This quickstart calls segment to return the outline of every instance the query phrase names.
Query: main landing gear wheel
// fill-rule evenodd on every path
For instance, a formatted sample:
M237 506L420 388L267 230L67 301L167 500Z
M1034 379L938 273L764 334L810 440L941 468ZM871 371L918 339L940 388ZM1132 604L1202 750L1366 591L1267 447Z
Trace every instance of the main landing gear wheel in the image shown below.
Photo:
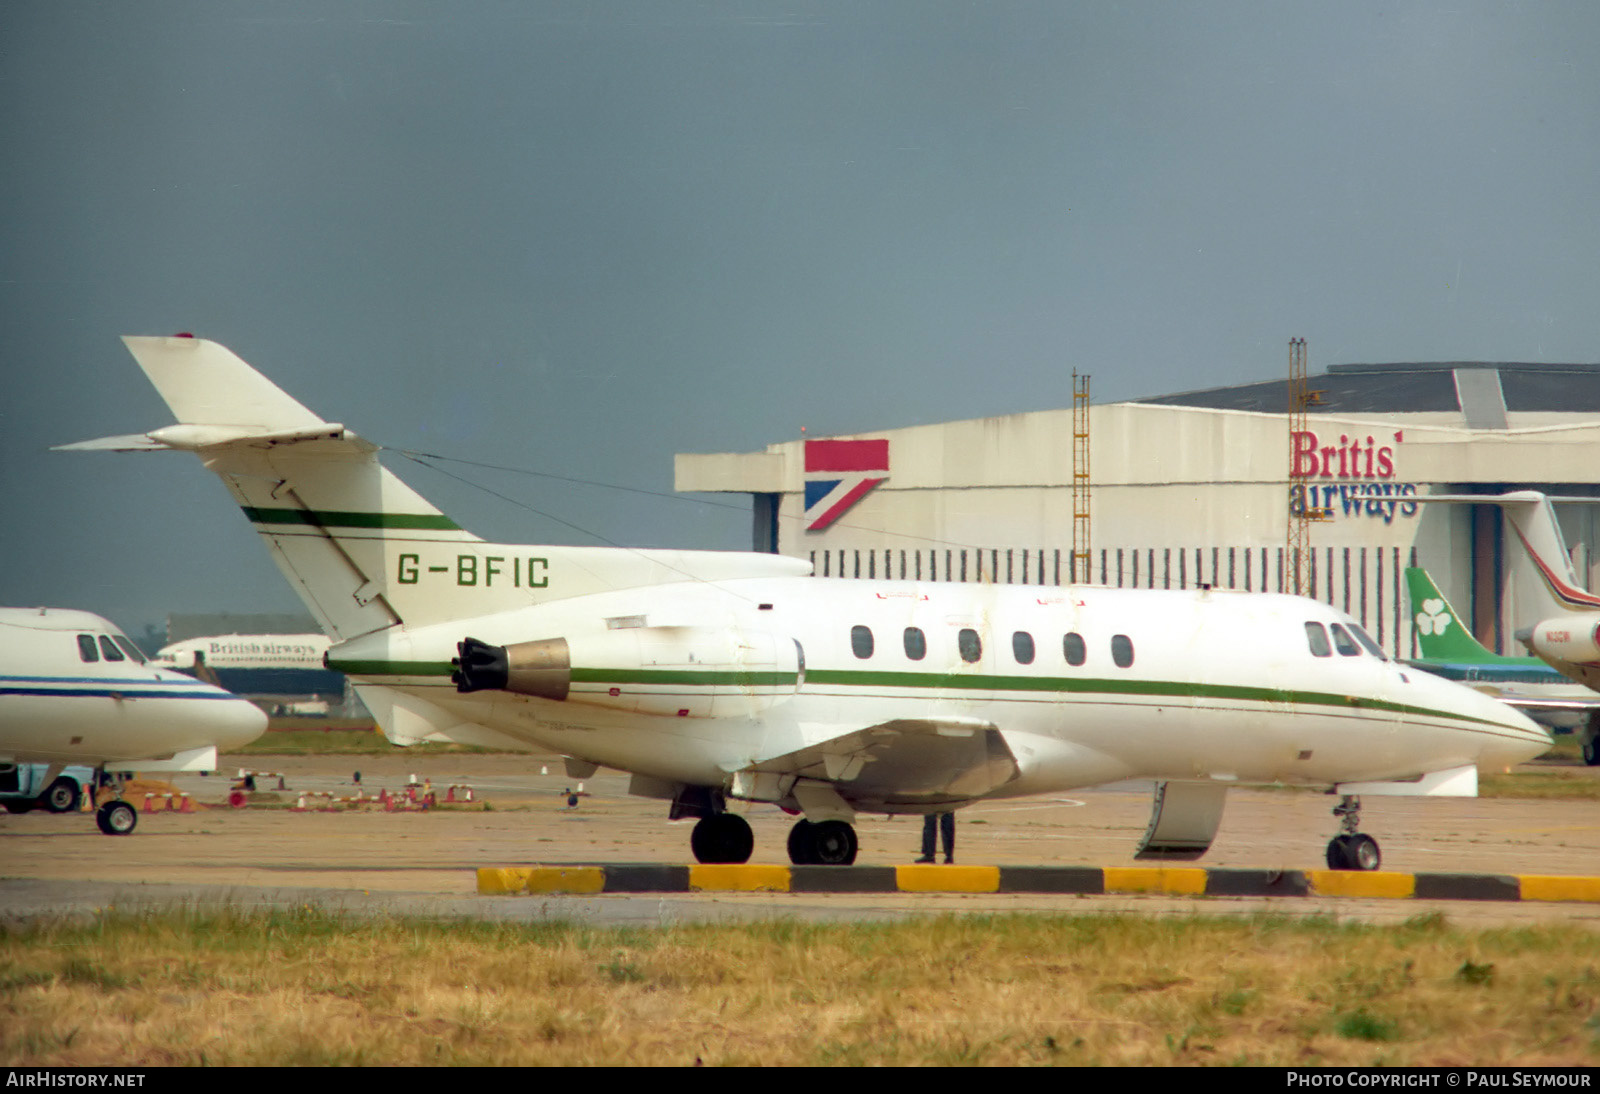
M787 841L787 851L792 864L799 865L816 864L811 857L814 823L801 818L791 828Z
M697 862L709 864L738 864L747 862L753 851L753 831L742 816L728 813L717 813L698 820L691 836L691 847Z
M797 865L850 865L854 863L858 849L858 842L853 827L845 821L835 820L813 822L802 819L793 826L788 838L788 849L791 862Z
M1360 806L1359 797L1343 795L1340 804L1332 809L1333 815L1341 819L1342 833L1329 841L1326 856L1329 869L1336 870L1375 871L1381 866L1381 853L1375 838L1358 831Z
M126 835L133 831L137 822L137 814L132 805L120 799L107 802L98 809L96 816L97 823L102 833L109 835Z
M1600 738L1586 737L1581 743L1582 758L1587 766L1600 766Z

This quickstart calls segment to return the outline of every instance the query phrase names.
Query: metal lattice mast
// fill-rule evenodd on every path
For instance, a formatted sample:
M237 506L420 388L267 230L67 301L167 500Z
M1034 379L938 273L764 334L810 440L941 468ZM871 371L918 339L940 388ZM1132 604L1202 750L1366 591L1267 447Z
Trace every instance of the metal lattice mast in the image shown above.
M1087 582L1090 576L1091 524L1090 423L1090 376L1080 376L1075 369L1072 374L1073 390L1072 506L1073 518L1073 539L1070 560L1070 580Z
M1287 516L1285 573L1286 591L1298 595L1315 595L1311 585L1311 560L1310 527L1313 522L1329 519L1330 513L1314 506L1314 495L1302 476L1297 475L1296 458L1296 438L1308 430L1307 407L1321 402L1322 391L1313 391L1308 388L1305 338L1294 338L1289 341L1288 426L1288 445Z

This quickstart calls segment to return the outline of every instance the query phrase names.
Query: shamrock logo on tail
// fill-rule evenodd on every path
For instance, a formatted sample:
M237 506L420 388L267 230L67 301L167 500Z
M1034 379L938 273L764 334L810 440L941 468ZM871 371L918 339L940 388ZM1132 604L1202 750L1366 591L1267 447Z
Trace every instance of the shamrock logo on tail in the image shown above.
M1416 628L1426 635L1442 635L1451 624L1453 618L1444 610L1445 604L1442 599L1432 598L1423 602L1421 610L1416 617Z

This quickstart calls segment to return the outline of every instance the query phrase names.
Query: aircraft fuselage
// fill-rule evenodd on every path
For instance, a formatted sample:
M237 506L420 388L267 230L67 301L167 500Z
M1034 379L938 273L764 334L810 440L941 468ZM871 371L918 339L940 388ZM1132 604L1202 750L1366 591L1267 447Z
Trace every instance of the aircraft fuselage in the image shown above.
M584 596L455 623L383 632L334 647L329 661L363 681L395 688L530 745L668 780L715 786L853 728L929 719L937 736L993 726L1015 757L1015 772L971 797L1031 794L1134 777L1323 785L1360 780L1399 779L1466 764L1497 771L1545 749L1548 737L1500 703L1369 653L1315 655L1306 625L1354 627L1348 617L1312 600L1266 594L971 585L799 578L683 583ZM570 660L565 697L494 690L460 693L449 677L459 642L468 637L503 646L563 638ZM833 783L857 809L915 809L955 796L938 788L877 785L869 758L854 777Z

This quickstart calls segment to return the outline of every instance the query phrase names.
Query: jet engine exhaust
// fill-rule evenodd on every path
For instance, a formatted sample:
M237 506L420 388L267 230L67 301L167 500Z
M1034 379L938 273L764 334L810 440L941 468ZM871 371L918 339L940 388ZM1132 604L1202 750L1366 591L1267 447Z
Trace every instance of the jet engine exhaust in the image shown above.
M559 701L567 699L571 681L571 663L567 640L563 638L538 640L500 647L469 637L457 644L458 657L451 660L455 668L450 677L460 693L466 693L484 690L500 690Z

